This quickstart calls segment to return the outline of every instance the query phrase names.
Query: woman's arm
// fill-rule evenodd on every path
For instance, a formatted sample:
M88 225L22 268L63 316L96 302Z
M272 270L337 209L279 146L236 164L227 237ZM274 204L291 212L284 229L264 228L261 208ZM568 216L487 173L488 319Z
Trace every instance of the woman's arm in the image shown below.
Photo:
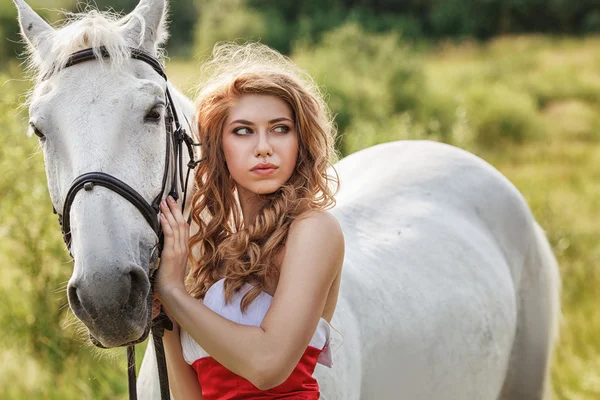
M297 364L313 336L325 305L330 288L342 265L344 252L344 242L340 226L336 219L328 213L318 213L294 222L289 232L278 284L273 301L261 325L254 327L238 324L220 316L189 295L184 288L185 263L162 259L158 274L157 286L161 302L171 316L218 362L233 372L249 380L259 389L267 389L278 385L287 379ZM176 205L169 203L171 210L162 210L166 217L162 220L166 248L168 241L187 241L186 225ZM173 248L183 247L180 243Z
M200 385L196 373L190 365L183 359L181 344L179 334L179 327L177 323L174 323L174 327L172 331L165 330L163 340L165 351L169 384L172 396L176 400L185 400L190 399L199 400L203 399Z

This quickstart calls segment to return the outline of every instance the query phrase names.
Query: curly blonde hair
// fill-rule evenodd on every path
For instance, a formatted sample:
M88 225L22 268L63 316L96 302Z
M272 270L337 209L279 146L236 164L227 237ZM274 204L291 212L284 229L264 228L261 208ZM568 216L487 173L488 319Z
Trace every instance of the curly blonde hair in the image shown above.
M327 173L336 157L334 148L335 128L331 114L318 87L310 76L286 57L264 45L256 43L239 44L226 43L216 45L211 58L203 66L203 80L197 99L196 121L204 159L198 166L195 176L197 190L192 199L192 219L199 229L190 239L191 267L186 280L187 289L194 298L203 299L207 291L217 280L224 278L225 299L229 303L234 294L247 282L254 287L246 293L241 302L242 312L266 288L276 284L279 277L278 255L285 244L290 226L294 219L308 212L324 210L335 204L334 196L339 184L337 173L332 167L333 175ZM292 110L299 139L298 157L295 169L288 181L275 192L260 196L265 203L252 221L244 221L236 194L235 183L227 170L222 144L222 131L230 109L236 100L247 93L275 96L286 102Z

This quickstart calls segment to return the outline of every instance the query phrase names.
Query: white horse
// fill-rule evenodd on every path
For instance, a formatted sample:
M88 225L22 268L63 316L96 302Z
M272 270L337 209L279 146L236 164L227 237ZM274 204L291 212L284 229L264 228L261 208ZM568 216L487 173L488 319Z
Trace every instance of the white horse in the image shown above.
M332 370L318 366L316 372L324 399L493 400L532 400L549 398L549 365L559 317L559 279L557 265L546 238L519 192L497 170L473 155L444 144L416 141L384 144L351 155L336 165L342 183L334 213L343 227L347 248L338 305L331 324L342 334L334 337ZM146 63L129 59L126 47L138 47L154 54L165 37L165 0L143 0L129 16L113 23L94 13L56 31L21 0L14 0L19 10L19 21L39 77L32 96L30 111L32 130L42 139L49 190L55 209L61 210L68 187L76 176L89 171L104 171L128 183L149 201L159 193L165 153L164 124L143 117L161 115L166 83ZM147 302L131 300L148 294L149 248L157 241L154 233L134 206L110 190L101 187L79 192L71 208L72 248L75 264L68 291L71 306L98 343L108 347L121 345L143 335L149 313ZM159 399L158 382L152 345L148 346L140 372L138 390L141 399ZM67 56L77 50L104 45L111 53L111 60L86 62L61 71ZM177 107L190 118L194 109L188 99L176 94Z

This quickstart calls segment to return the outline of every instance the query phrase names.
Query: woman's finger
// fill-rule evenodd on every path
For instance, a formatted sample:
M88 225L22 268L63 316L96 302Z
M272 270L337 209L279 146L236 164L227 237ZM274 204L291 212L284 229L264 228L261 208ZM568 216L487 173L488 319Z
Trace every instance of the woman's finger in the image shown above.
M180 244L182 245L182 248L187 248L189 236L189 232L190 228L188 223L187 222L179 212L179 216L176 216L176 220L178 224Z
M188 223L184 221L184 222L181 226L182 231L181 234L181 240L182 244L185 246L186 250L188 245L189 239L189 234L190 228Z
M177 224L177 228L173 227L173 228L178 230L178 243L180 247L180 251L187 248L187 233L189 229L188 225L184 218L180 208L176 201L169 195L168 202L169 208L174 219Z
M172 201L169 205L172 213L175 219L180 226L185 224L186 222L182 213L182 211L178 204L176 202Z
M164 236L163 251L167 250L173 250L173 244L174 238L173 231L169 223L164 214L160 213L160 219L161 229Z
M171 229L173 238L174 241L172 245L179 246L179 230L178 225L175 219L170 210L169 206L163 201L161 204L161 209L164 216Z

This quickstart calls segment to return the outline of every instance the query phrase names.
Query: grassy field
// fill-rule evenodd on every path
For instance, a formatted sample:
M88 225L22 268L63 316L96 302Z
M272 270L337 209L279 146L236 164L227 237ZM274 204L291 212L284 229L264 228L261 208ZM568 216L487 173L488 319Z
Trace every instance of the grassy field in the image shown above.
M297 48L292 56L326 88L343 136L340 147L345 154L386 140L428 138L461 146L483 157L508 177L523 192L540 224L546 229L561 268L563 322L552 371L555 400L600 399L600 369L596 367L600 351L600 315L598 311L600 280L600 129L600 38L572 39L537 37L500 38L484 45L473 43L428 45L415 51L390 36L364 37L355 28L346 27L328 36L315 48ZM0 184L0 260L4 276L0 283L0 398L95 399L125 398L126 388L124 357L101 357L85 346L67 311L64 288L71 268L46 191L43 161L34 138L26 138L27 113L16 109L29 85L20 80L20 70L15 66L0 75L0 124L5 143L0 152L0 169L4 172ZM168 65L169 78L186 91L194 85L198 61L171 60ZM358 35L371 58L350 64L351 51L337 51L338 44ZM123 355L118 350L109 354Z

